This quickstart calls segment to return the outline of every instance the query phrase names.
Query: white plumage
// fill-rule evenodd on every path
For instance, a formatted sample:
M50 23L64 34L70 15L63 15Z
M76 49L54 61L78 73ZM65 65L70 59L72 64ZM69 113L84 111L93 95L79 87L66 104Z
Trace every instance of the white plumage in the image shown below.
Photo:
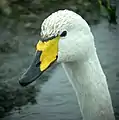
M57 62L62 63L64 69L76 93L77 98L81 111L84 120L115 120L111 99L109 92L108 87L106 80L106 78L102 69L97 55L95 46L94 42L94 38L90 29L88 25L84 19L79 15L71 11L67 10L61 10L52 14L47 18L44 21L41 28L41 36L44 37L51 37L51 36L60 34L64 31L67 31L67 35L65 37L61 37L59 41L58 48L58 57Z

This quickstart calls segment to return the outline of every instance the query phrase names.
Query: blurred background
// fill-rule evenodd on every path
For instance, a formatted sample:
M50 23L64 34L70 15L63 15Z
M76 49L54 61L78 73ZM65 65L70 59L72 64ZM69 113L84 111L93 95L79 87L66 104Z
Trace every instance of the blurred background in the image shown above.
M103 68L106 75L113 103L116 118L119 119L119 56L119 7L119 0L0 0L0 119L5 120L39 120L37 119L46 120L77 120L82 119L80 113L75 94L63 70L60 65L55 66L50 70L45 73L42 77L37 80L37 82L32 84L25 88L23 88L19 85L18 81L21 75L23 74L30 64L34 55L35 50L35 46L37 42L40 38L40 26L44 19L52 13L60 9L67 9L72 10L77 13L81 15L89 24L94 35L98 54Z

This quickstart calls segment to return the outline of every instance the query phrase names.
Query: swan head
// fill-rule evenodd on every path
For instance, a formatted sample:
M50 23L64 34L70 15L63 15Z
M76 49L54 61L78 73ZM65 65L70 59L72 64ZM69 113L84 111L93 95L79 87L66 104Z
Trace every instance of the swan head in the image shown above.
M88 56L89 58L91 53L92 55L92 50L94 47L94 43L92 34L88 25L84 19L79 15L73 12L74 11L65 10L61 10L52 14L47 18L43 21L41 28L41 34L42 38L46 38L46 39L54 36L55 37L56 35L56 38L59 37L58 46L57 62L61 62L76 61L83 60L83 61L88 59Z
M64 62L69 62L78 61L83 62L89 59L92 54L93 54L94 50L95 49L93 36L89 27L85 20L79 15L73 12L74 11L64 10L60 10L52 14L44 20L41 26L41 36L42 40L39 40L38 44L37 42L35 58L32 64L28 69L23 75L20 80L20 84L23 86L25 86L33 81L43 73L52 63L57 62L59 63Z

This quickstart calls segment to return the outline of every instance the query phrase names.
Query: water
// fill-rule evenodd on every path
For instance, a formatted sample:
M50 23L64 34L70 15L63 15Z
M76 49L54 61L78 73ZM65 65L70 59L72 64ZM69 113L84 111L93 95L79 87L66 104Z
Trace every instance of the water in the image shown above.
M53 72L51 72L47 82L44 83L41 87L40 92L36 95L37 104L33 105L27 104L29 105L24 106L20 111L12 111L11 115L7 116L1 120L40 120L38 119L47 120L79 120L81 119L79 106L78 106L75 94L70 83L69 82L61 66L59 65L58 65ZM116 115L116 116L119 120L119 112L118 114L119 108L119 58L119 34L118 30L119 26L109 26L107 22L104 19L100 24L91 26L93 34L94 34L98 55L105 73L107 77L107 80L112 98L114 108Z

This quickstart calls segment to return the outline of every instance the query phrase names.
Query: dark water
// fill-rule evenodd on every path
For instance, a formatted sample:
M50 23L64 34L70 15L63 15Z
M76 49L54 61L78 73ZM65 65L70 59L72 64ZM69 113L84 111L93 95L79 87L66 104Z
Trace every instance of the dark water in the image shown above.
M60 65L55 68L54 72L51 72L47 82L46 82L42 85L41 90L36 96L37 104L33 105L27 104L29 105L24 106L20 111L13 111L12 110L11 115L7 116L1 120L40 120L38 119L45 120L77 120L81 119L80 114L79 107L77 103L76 97L71 85L68 80L63 70ZM102 65L108 80L107 80L112 98L114 108L116 115L116 116L119 120L119 101L119 51L119 26L109 26L107 22L104 19L100 24L91 26L93 34L94 34L98 54ZM24 50L28 50L32 52L34 52L29 47ZM24 55L24 59L27 57L25 56ZM23 60L27 63L28 61ZM22 57L23 59L23 55L22 54Z

